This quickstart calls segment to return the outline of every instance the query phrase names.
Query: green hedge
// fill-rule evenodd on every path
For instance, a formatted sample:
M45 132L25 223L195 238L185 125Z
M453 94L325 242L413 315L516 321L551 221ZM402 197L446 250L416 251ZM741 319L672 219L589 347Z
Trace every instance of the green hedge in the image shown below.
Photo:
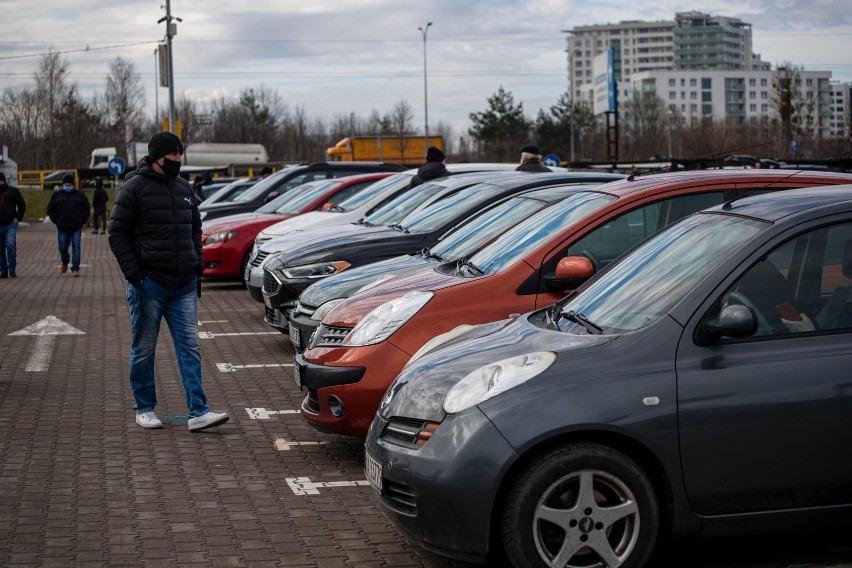
M43 190L36 188L32 189L20 189L27 206L24 220L28 222L38 222L44 219L46 216L47 205L51 196L55 190ZM114 203L115 189L111 187L106 188L109 197L109 201L107 205L108 212ZM86 188L82 190L87 196L91 204L94 188Z

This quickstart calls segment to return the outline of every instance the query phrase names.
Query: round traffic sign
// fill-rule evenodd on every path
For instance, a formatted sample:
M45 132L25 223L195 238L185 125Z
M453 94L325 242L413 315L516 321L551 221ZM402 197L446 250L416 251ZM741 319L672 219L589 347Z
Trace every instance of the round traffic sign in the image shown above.
M561 165L561 160L559 156L555 154L549 154L545 156L543 162L545 166L552 167L557 167Z
M117 176L121 174L125 171L126 167L126 162L120 157L116 156L108 161L107 168L110 173Z

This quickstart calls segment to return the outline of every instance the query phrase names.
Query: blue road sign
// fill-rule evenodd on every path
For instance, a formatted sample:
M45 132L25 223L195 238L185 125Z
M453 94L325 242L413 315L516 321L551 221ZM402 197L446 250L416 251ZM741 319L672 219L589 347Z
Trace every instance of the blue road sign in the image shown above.
M107 166L108 170L112 175L117 176L123 173L126 168L126 164L124 160L120 157L116 156L109 160Z
M561 160L559 156L555 154L549 154L545 156L543 162L545 166L552 167L557 167L561 165Z
M796 152L798 147L798 143L797 140L793 139L791 142L791 148L793 152Z

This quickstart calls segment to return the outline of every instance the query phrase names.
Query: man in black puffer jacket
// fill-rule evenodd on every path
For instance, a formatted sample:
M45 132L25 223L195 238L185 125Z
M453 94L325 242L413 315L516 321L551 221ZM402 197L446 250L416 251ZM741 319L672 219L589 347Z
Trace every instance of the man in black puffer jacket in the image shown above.
M58 242L61 264L61 272L66 273L70 259L72 276L78 277L81 259L81 242L82 230L89 217L90 211L90 204L85 194L75 188L75 176L67 173L63 178L63 183L60 189L53 193L47 207L47 215L57 228ZM70 245L71 251L70 258L68 250Z
M160 321L165 317L174 342L179 370L189 409L189 430L198 431L220 425L228 420L228 414L213 412L207 404L201 381L201 362L198 332L198 297L200 293L199 279L203 268L200 215L192 188L179 174L184 147L180 139L172 133L162 132L153 136L148 146L148 155L141 160L134 174L117 193L109 227L109 243L126 280L126 296L130 308L132 335L130 366L130 381L135 400L136 423L144 428L160 428L164 425L153 412L157 402L155 388L155 351Z

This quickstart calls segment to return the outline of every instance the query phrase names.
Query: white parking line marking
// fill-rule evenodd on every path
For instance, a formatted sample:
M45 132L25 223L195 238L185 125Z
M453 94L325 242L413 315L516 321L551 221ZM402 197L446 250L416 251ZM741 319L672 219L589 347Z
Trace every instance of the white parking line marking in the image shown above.
M276 439L274 444L276 449L280 451L286 451L290 450L293 446L312 446L325 445L329 442L321 441L300 442L290 441L289 442L285 439L281 438Z
M262 368L275 368L292 367L293 363L285 364L258 364L240 365L236 365L229 363L215 363L219 371L224 373L231 372L235 372L238 370Z
M295 495L305 496L306 495L320 495L319 489L324 488L366 486L370 484L367 480L355 481L325 482L313 482L307 477L298 477L294 478L286 478L287 483Z
M85 335L85 333L53 315L49 315L41 320L22 329L8 334L12 336L37 336L35 344L25 370L29 372L47 371L56 335Z
M203 326L204 324L215 323L227 323L230 321L228 320L199 320L198 323L199 326Z
M207 331L199 331L199 339L212 339L218 337L241 336L271 335L280 335L280 332L235 332L215 333Z
M272 415L281 415L298 414L300 410L267 410L263 408L245 408L246 411L250 419L257 420L266 420L270 419Z

